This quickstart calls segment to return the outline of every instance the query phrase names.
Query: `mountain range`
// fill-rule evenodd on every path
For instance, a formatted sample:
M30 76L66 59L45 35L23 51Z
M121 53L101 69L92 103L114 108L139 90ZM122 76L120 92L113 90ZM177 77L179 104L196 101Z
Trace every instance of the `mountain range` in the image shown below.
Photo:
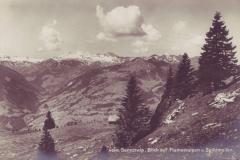
M111 148L113 144L111 137L113 135L115 126L108 123L108 120L116 116L118 107L120 107L121 99L125 96L127 82L132 74L136 77L141 88L145 104L149 107L151 112L154 112L160 101L166 80L169 67L172 67L174 71L181 59L181 56L154 55L147 57L120 57L111 53L102 55L89 60L91 56L87 55L88 58L73 56L65 56L38 61L26 60L20 60L16 61L9 58L0 61L0 129L1 145L0 154L15 159L17 154L19 159L32 159L36 156L37 144L40 138L41 132L35 132L42 128L47 112L50 111L58 127L50 131L55 140L59 156L63 159L92 159L100 149L103 144ZM239 132L240 128L239 119L240 84L238 80L224 89L205 95L198 93L188 97L182 101L176 100L163 115L163 125L155 130L135 144L133 148L161 148L173 149L163 154L157 154L153 151L149 154L131 154L111 153L111 158L118 160L123 159L136 160L140 158L145 159L163 159L167 157L171 160L176 160L176 153L174 149L201 149L201 152L190 154L185 150L177 155L183 159L203 160L213 157L217 159L240 158L238 151L240 148L240 136ZM191 61L194 68L197 68L198 57L192 57ZM223 154L219 154L218 150L214 150L214 148L219 149L224 148ZM4 152L6 145L9 152ZM229 152L224 152L227 148ZM102 57L108 57L107 60Z
M1 79L0 83L1 89L1 95L0 102L2 111L0 116L2 129L22 129L26 128L37 129L41 128L47 111L51 111L56 122L60 127L72 122L79 122L106 121L109 116L116 114L116 110L120 105L121 100L125 93L126 83L131 75L136 76L143 91L143 95L146 105L150 107L152 112L157 105L161 96L169 66L176 67L182 56L168 55L154 55L147 57L121 57L111 53L88 55L79 53L75 54L69 54L62 56L43 60L30 58L20 58L0 57L0 71ZM21 124L16 126L15 121L21 119ZM15 114L20 112L22 114Z

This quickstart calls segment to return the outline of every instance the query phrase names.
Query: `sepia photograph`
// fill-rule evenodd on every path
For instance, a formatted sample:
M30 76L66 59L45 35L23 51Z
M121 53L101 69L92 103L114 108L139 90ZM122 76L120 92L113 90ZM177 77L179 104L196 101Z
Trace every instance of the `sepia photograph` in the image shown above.
M240 160L240 0L108 0L0 0L0 160Z

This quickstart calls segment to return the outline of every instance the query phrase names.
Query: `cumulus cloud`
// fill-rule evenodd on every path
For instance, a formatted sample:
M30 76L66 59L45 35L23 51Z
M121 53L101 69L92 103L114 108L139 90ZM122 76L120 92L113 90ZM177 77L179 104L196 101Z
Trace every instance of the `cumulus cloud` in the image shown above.
M134 42L133 42L132 46L134 47L133 51L136 53L140 53L143 54L149 52L150 47L155 44L155 43L161 39L161 35L159 31L152 25L148 25L144 24L142 26L143 31L146 33L141 39Z
M159 31L152 25L150 25L142 24L142 28L143 30L146 34L143 38L147 40L148 41L156 41L160 39L161 37L161 35Z
M135 6L121 7L117 7L106 13L104 13L104 11L102 7L97 5L96 10L96 15L99 20L100 23L104 30L105 34L105 35L114 37L129 36L141 36L145 35L145 33L142 28L143 20L139 7Z
M194 52L199 49L203 45L204 41L204 36L198 34L193 31L192 31L188 28L187 23L186 21L181 20L176 22L175 22L172 28L174 34L171 36L173 36L172 39L173 39L171 43L171 50L174 51L182 52L182 51L191 49L192 51L193 52ZM182 39L180 40L178 42L178 39Z
M121 37L127 36L138 37L143 37L148 40L152 41L154 40L158 40L161 36L159 31L152 25L148 24L144 24L144 20L140 10L138 6L118 7L117 7L106 13L104 13L104 11L102 7L97 5L96 10L96 15L103 29L103 32L101 32L97 35L97 39L113 41L116 41L116 38Z
M138 6L118 7L117 7L106 13L105 13L103 8L101 6L97 6L96 9L96 15L103 29L103 32L98 33L96 37L97 39L102 40L116 42L119 37L136 37L139 39L132 43L132 45L134 52L141 53L145 53L149 51L149 47L155 42L159 40L161 38L161 34L160 33L153 25L144 23L144 20L140 10Z
M43 26L39 35L39 39L42 43L43 46L40 49L39 47L39 51L48 51L57 50L61 49L60 44L61 46L62 39L60 33L55 27L58 21L54 20L52 22L47 24Z

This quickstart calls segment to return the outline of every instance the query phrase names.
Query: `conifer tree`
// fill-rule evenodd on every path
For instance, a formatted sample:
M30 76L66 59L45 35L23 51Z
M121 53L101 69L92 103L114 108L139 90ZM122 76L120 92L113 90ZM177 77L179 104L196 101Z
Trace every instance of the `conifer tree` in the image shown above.
M126 95L123 99L121 104L122 106L119 110L119 119L117 124L118 124L116 132L115 143L116 147L122 148L126 148L133 144L135 138L149 129L149 120L150 116L148 108L145 106L142 98L141 91L137 84L137 80L132 76L129 81L127 87L126 91Z
M167 97L172 96L173 89L174 83L174 78L172 68L170 67L168 71L167 82L166 80L165 88L164 92L163 97Z
M56 127L54 119L53 119L50 111L49 111L46 116L47 119L44 121L44 124L43 129L52 129Z
M39 144L38 151L38 160L55 160L57 158L56 155L55 145L54 141L52 137L46 128L45 130L44 128L43 133L41 140Z
M163 115L169 107L170 107L173 100L173 94L174 78L172 68L170 67L168 71L167 82L166 80L165 88L164 92L161 98L161 100L156 109L155 112L151 118L150 124L151 130L155 130L162 122L161 121Z
M212 92L210 91L216 90L224 86L225 85L223 81L230 77L230 76L234 76L237 72L237 60L235 57L236 52L235 51L236 46L233 46L232 42L232 37L229 37L229 32L226 28L224 21L222 21L220 12L217 12L215 15L211 26L209 32L207 32L205 42L206 40L206 42L202 48L203 51L199 60L199 81L205 88L205 92Z
M192 93L193 89L194 76L193 75L193 69L191 65L191 61L186 53L185 52L180 63L174 79L174 98L176 99L180 99L180 100L184 99L189 95Z
M39 144L39 151L50 154L56 153L55 148L55 144L53 139L48 130L44 129L46 130L43 130L43 134L41 140Z

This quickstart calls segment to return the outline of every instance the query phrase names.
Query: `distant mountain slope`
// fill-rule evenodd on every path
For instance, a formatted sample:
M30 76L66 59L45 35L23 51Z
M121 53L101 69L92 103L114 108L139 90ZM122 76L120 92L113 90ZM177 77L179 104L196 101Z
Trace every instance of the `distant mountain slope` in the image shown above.
M25 124L24 123L24 122L20 120L23 115L30 112L36 112L37 110L37 102L38 100L37 95L37 91L22 75L15 71L9 68L2 65L0 65L0 125L6 126L8 123L9 127L18 126L17 128ZM16 124L17 121L21 124L21 125ZM17 119L18 120L14 122L14 118L15 120Z
M182 56L161 56L155 55L148 57L140 57L134 58L124 57L120 57L111 53L106 54L100 54L93 56L85 56L81 55L71 56L67 56L59 58L54 58L41 61L27 61L27 63L21 63L21 61L0 61L0 63L5 65L12 69L17 71L23 75L29 85L33 86L38 92L39 106L37 106L38 110L36 114L31 114L24 117L25 122L33 127L40 128L45 117L45 113L49 110L53 111L53 115L59 125L64 125L71 121L90 121L94 120L105 121L109 115L115 114L121 99L125 93L126 84L130 75L135 75L139 81L140 86L144 91L144 98L146 99L146 103L151 109L155 108L161 97L169 66L175 68ZM91 115L95 115L93 120Z
M33 122L31 116L27 117L26 119L31 126L40 127L38 126L43 119L47 110L53 110L53 115L59 125L64 125L71 121L106 121L109 115L115 114L121 99L125 93L126 84L130 75L135 75L139 81L140 86L144 91L144 98L146 99L146 103L151 109L155 108L161 96L164 82L165 82L169 66L176 67L177 62L171 63L162 60L155 57L145 58L137 57L118 64L107 65L102 65L98 63L87 65L78 65L71 68L65 72L60 71L55 73L45 72L40 78L41 84L46 84L51 75L55 83L57 79L57 75L64 77L65 85L57 85L60 87L56 91L51 93L49 97L44 97L41 101L40 111L37 119L35 114ZM50 108L46 108L46 103ZM55 62L56 63L60 63L63 61ZM72 77L71 81L69 77ZM43 88L46 87L42 85ZM47 77L49 78L42 78Z
M145 60L152 63L156 63L160 62L164 65L178 63L181 58L180 56L168 55L164 55L160 56L156 55L153 55L149 57L141 57L137 58L131 57L121 57L116 55L112 53L98 54L87 54L78 53L74 54L69 54L45 60L41 60L29 58L20 58L0 57L0 63L24 75L26 79L32 83L36 87L40 90L43 95L48 95L53 93L61 87L67 84L68 81L82 74L92 68L99 68L117 65L118 64L122 64L126 62L137 61L135 60L140 59Z

